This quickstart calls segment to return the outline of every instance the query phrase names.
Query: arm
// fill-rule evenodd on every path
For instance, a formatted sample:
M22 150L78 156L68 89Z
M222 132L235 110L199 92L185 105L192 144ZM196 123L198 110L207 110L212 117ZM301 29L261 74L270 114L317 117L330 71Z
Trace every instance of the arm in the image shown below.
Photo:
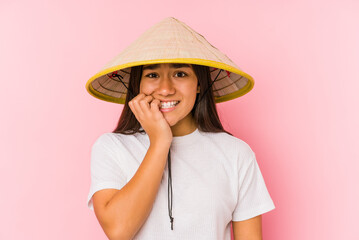
M93 195L93 205L96 216L101 226L109 239L113 240L122 239L132 239L144 223L152 209L153 203L156 197L166 163L169 149L169 145L158 143L150 146L140 166L135 174L132 178L121 190L109 189L100 190Z
M261 215L254 217L247 220L241 221L232 221L233 231L234 240L262 240L262 230Z

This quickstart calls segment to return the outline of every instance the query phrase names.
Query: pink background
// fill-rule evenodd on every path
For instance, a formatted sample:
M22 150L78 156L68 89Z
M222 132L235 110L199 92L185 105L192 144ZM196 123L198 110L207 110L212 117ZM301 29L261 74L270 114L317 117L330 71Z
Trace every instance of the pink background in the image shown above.
M229 102L218 104L218 110L227 130L248 143L255 152L269 191L276 206L275 210L263 215L263 234L265 240L352 239L359 234L357 225L358 203L358 148L359 32L358 1L351 0L287 1L186 1L63 1L18 1L2 0L0 4L0 24L1 116L0 239L50 239L54 240L73 239L106 239L94 214L85 204L90 184L90 147L99 135L114 130L123 106L97 100L86 92L85 85L87 80L149 27L166 17L173 16L186 23L203 35L215 46L225 53L245 71L255 78L255 88L245 96Z

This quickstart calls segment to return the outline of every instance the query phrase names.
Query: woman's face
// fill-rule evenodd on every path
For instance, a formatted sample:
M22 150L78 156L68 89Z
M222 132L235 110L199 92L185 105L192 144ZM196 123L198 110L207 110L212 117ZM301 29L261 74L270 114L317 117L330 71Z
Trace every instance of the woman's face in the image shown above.
M168 63L158 64L144 65L143 68L140 85L140 93L143 93L147 95L152 95L155 99L159 99L161 103L174 101L178 102L174 107L172 104L168 106L161 106L160 109L171 128L175 127L183 129L193 126L193 120L191 115L191 111L194 105L196 98L198 80L192 67L190 64Z

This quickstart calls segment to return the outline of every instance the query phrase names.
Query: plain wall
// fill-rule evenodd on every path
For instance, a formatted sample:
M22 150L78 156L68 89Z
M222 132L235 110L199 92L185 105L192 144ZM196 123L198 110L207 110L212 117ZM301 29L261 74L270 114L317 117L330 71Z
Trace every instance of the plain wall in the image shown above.
M86 200L90 184L90 148L98 135L114 130L123 106L101 101L89 95L84 88L87 80L147 29L164 18L171 16L178 18L206 37L208 41L225 53L239 66L254 78L255 85L252 91L242 97L217 105L220 116L226 129L249 144L254 151L276 209L263 215L263 234L265 240L352 239L359 234L357 225L358 201L358 147L359 27L359 1L304 0L250 1L187 1L71 1L67 0L39 1L0 1L0 69L1 73L0 166L0 239L50 239L54 240L73 239L106 239L93 211L87 208Z

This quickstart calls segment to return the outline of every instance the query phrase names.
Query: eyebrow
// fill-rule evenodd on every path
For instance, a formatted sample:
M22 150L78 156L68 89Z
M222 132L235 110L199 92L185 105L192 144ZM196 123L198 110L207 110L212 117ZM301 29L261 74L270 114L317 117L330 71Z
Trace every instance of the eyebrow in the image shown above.
M190 68L190 65L188 64L172 63L170 65L171 68L179 68L186 67ZM160 64L153 64L145 66L144 66L142 70L144 70L148 69L153 70L159 68Z

